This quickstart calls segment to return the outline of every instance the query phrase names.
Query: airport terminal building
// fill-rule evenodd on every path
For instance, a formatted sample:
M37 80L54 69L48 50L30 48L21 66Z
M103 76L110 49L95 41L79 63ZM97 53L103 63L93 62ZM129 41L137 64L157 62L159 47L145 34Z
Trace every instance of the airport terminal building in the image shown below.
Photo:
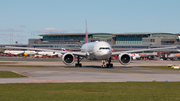
M102 41L108 42L112 47L115 51L118 50L124 50L141 49L154 48L167 47L170 45L174 46L178 46L178 49L180 49L180 34L166 33L121 33L117 34L109 33L88 33L88 36L89 42ZM34 47L34 46L42 48L57 49L61 49L62 45L63 46L68 50L79 50L81 46L85 43L85 33L67 33L65 34L41 34L42 38L40 39L30 39L28 40L28 44L7 44L1 45L2 47L5 46L9 46L28 47Z
M112 45L126 44L151 45L179 45L179 38L180 34L166 33L122 33L118 34L108 33L90 33L88 34L89 42L101 41L105 41ZM29 44L84 44L85 40L85 33L68 33L64 34L43 34L39 35L42 36L42 39L29 39Z
M88 36L89 42L102 41L108 42L111 45L114 50L123 50L140 49L155 48L166 47L170 45L178 45L178 46L180 50L180 34L166 33L121 33L117 34L109 33L88 33ZM52 47L56 48L59 47L59 49L62 45L66 47L72 47L76 48L77 47L81 47L85 42L85 33L68 33L64 34L43 34L39 35L42 36L42 39L29 39L29 44L31 45Z

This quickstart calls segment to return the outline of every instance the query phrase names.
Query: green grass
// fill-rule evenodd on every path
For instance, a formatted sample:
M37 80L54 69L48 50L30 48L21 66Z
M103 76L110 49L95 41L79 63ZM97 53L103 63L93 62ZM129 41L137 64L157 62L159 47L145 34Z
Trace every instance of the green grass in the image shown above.
M13 72L7 71L0 71L0 78L16 78L21 77L25 77L27 76L20 75Z
M180 70L180 69L175 69L170 67L164 66L141 66L139 67L148 68L158 69L169 70Z
M0 62L0 64L16 64L16 62Z
M103 83L41 83L33 84L35 83L29 84L0 84L0 92L1 90L0 97L0 101L53 101L179 101L180 99L180 82L135 82L109 83L105 83L101 82Z
M47 67L45 66L33 65L0 65L0 67Z

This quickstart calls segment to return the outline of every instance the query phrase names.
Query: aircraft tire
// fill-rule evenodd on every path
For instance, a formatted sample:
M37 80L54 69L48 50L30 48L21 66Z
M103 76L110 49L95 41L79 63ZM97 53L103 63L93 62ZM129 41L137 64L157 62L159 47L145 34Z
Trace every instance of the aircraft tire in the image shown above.
M75 67L82 67L82 64L77 64L76 62Z
M110 67L113 67L113 64L110 64Z

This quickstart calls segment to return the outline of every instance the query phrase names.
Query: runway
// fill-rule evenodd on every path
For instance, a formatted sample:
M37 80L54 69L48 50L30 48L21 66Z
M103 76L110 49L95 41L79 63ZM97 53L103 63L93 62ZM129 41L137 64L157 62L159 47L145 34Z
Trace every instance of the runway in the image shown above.
M62 63L62 61L56 59L51 61L43 60L36 61L36 59L29 61L25 61L27 60L21 61L13 61L17 63L13 65L41 65L46 67L0 67L0 71L12 71L27 75L30 77L22 78L0 78L0 83L45 83L50 82L55 83L76 82L118 82L139 81L147 81L151 82L153 80L151 79L156 79L157 83L159 81L169 81L167 82L176 81L174 82L180 81L180 70L165 70L146 68L139 67L139 66L156 65L154 64L160 65L164 65L162 66L169 64L169 63L178 65L180 63L176 61L132 61L132 63L128 66L123 66L117 61L119 60L113 60L114 67L112 68L105 68L103 69L99 66L101 65L101 61L88 61L86 60L82 61L82 63L83 67L74 67L74 65L70 66L67 66ZM2 61L2 58L0 58L0 61ZM13 64L6 64L8 65L12 65ZM12 62L10 58L8 59Z

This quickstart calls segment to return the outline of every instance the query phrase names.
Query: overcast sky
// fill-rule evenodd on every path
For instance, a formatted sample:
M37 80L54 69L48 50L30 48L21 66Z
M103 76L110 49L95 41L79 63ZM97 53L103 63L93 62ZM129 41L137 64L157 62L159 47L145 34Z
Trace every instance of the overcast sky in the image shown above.
M11 43L17 41L20 43L28 43L28 38L41 38L38 34L61 33L85 33L85 19L87 19L88 31L90 33L97 33L101 32L106 33L126 33L157 32L180 33L180 0L0 0L0 43Z

